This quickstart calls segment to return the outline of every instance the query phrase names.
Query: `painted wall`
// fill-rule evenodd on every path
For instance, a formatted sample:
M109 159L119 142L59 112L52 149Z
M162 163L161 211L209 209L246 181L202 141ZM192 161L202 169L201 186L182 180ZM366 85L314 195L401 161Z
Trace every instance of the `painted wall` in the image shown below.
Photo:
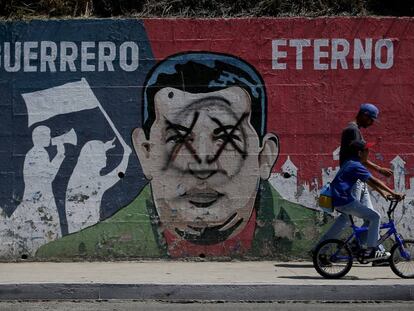
M293 18L289 19L241 19L191 20L169 19L0 22L0 136L0 257L5 260L20 258L82 258L189 257L303 257L330 223L331 217L319 211L316 200L320 187L338 171L338 150L341 130L354 118L361 103L370 101L380 108L380 121L362 132L366 140L377 142L369 157L379 165L392 168L395 176L383 180L397 190L408 194L397 214L401 233L413 237L414 173L414 86L414 20L407 18ZM388 204L372 192L373 205L384 214Z

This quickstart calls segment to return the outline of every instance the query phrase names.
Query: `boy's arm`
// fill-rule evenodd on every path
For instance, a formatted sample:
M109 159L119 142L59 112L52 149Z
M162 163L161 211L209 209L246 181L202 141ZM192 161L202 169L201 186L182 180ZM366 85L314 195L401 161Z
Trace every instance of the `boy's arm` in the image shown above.
M387 199L387 194L389 194L398 199L401 199L405 196L402 194L397 193L391 189L379 179L373 176L372 176L367 180L367 184L382 195L383 197Z

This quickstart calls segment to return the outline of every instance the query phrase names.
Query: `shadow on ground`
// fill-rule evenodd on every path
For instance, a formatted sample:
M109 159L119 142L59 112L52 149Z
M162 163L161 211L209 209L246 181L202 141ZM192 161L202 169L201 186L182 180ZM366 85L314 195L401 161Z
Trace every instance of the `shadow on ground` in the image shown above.
M279 278L294 279L300 279L305 280L303 279L316 280L318 279L321 280L325 278L318 276L300 276L297 275L293 276L279 276ZM341 278L343 280L386 280L395 279L390 277L388 278L362 278L355 276L346 276Z
M292 268L313 268L313 264L309 263L303 264L287 263L283 263L281 264L274 264L275 267Z

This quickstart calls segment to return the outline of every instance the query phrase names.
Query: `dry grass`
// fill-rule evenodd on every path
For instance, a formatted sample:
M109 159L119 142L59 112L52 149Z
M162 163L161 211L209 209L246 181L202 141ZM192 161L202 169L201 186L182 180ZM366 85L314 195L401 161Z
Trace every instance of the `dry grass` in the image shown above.
M201 17L205 18L220 17L244 17L267 16L310 16L308 17L345 15L354 16L375 15L414 16L414 5L413 1L397 0L390 1L376 0L263 0L258 1L242 0L133 0L6 0L0 0L0 16L13 19L36 17L42 16L47 17L110 17L114 16L157 17Z

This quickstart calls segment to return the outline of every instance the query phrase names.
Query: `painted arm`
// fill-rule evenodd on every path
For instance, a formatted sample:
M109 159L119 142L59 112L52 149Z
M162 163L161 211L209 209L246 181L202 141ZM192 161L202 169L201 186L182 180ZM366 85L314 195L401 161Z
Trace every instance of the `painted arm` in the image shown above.
M120 134L112 121L100 103L98 101L98 106L104 116L110 125L114 132L116 136L116 137L121 144L124 150L123 157L119 165L112 171L105 176L108 177L112 176L115 178L109 178L111 179L105 178L105 182L107 185L107 187L111 187L114 184L119 180L118 174L120 173L124 173L126 170L128 165L129 159L129 157L132 152L131 148L128 145L124 140Z
M65 158L65 148L63 143L60 143L56 145L57 147L57 153L53 159L50 163L52 167L56 169L56 173L60 167L62 163Z
M115 176L116 180L115 182L118 181L118 174L121 173L125 173L126 170L128 165L129 159L130 156L132 151L130 147L126 144L122 138L118 138L124 150L123 156L121 161L119 165L116 168L106 175L107 176Z
M113 130L117 138L121 144L124 149L124 157L125 159L126 154L128 159L132 151L131 149L126 143L120 134L112 121L100 103L98 101L98 106L104 116Z
M126 170L128 165L130 155L131 155L132 151L131 149L124 140L112 122L110 122L110 124L117 138L124 150L122 159L120 163L116 168L106 175L107 176L113 176L116 178L113 180L105 179L111 184L110 186L118 181L118 174L121 173L125 173ZM111 141L111 145L112 143L114 141Z

